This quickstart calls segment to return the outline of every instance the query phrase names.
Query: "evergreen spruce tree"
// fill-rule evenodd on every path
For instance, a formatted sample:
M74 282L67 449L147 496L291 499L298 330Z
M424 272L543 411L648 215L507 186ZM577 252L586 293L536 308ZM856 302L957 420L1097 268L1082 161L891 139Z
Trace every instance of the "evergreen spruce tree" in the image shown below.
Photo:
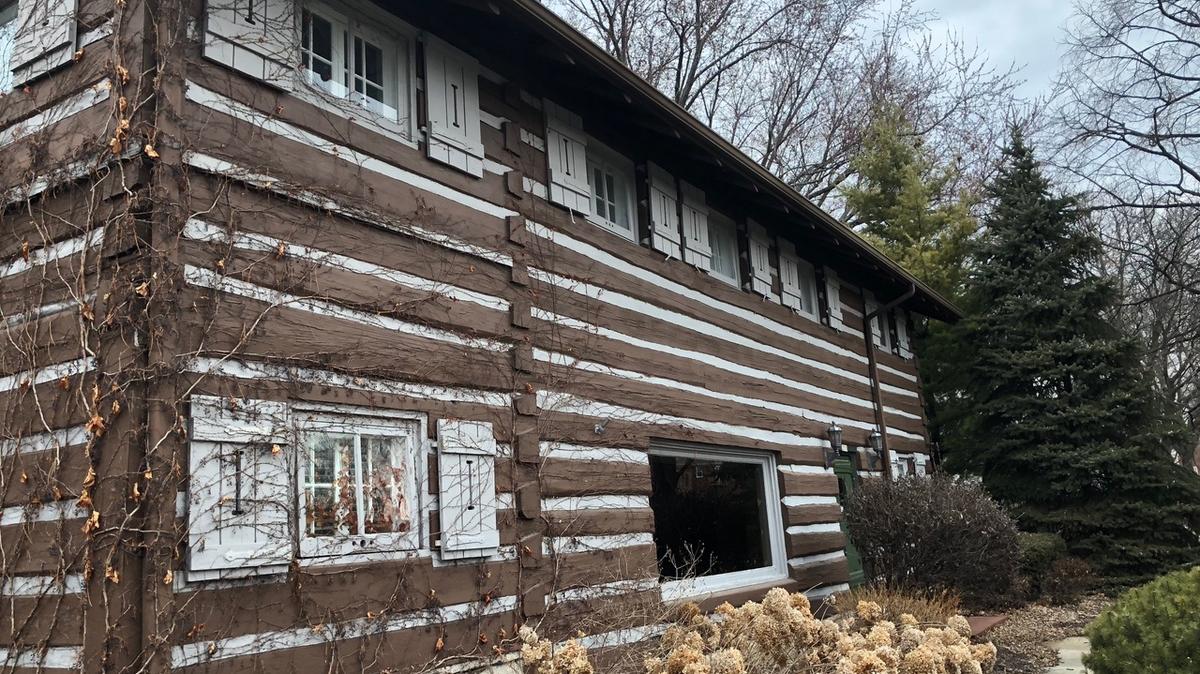
M967 303L968 316L958 327L959 342L965 349L958 400L961 413L947 441L951 464L981 474L988 491L1011 507L1023 529L1061 533L1075 554L1086 559L1113 584L1129 584L1200 559L1200 477L1176 464L1170 451L1186 440L1181 423L1155 400L1136 342L1107 321L1118 299L1114 285L1095 272L1101 242L1082 228L1075 199L1056 196L1021 134L1014 132L1001 170L989 189L993 202L977 252Z
M859 229L869 241L928 285L950 299L956 298L961 291L969 242L978 225L969 210L970 201L952 193L949 186L955 177L955 168L938 166L924 149L899 110L887 105L878 112L852 164L858 178L854 186L843 189L848 221Z

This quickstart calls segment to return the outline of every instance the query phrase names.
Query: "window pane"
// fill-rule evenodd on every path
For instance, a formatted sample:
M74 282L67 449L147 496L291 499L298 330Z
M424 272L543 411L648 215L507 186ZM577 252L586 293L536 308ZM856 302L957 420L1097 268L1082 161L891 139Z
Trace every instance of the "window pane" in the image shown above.
M14 45L17 26L16 15L17 5L15 2L0 8L0 93L6 92L12 88L12 74L10 68L12 53Z
M382 85L384 77L383 73L384 65L383 63L384 59L383 51L378 47L370 43L365 43L363 56L364 60L364 66L366 79L370 82L378 85Z
M660 575L665 579L705 576L761 568L772 564L762 468L757 464L734 462L712 458L651 455L650 459L652 478L651 506L654 513Z
M361 440L366 468L363 475L365 494L365 533L408 532L412 527L410 506L405 493L406 476L404 464L408 438L399 437L363 436Z
M309 456L309 467L306 488L307 504L307 532L312 536L347 535L359 534L357 507L358 490L356 474L355 439L354 435L334 433L312 433L305 438Z
M330 22L316 15L312 15L312 37L311 48L314 54L327 61L332 61L333 55L333 30Z
M732 222L712 214L708 221L710 246L712 251L712 267L714 272L727 278L737 279L737 252L736 233Z

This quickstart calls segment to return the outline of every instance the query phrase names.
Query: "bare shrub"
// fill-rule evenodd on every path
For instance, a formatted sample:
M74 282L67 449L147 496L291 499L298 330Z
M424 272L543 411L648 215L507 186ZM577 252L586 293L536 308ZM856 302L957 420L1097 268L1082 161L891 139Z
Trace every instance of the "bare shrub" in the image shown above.
M833 609L840 614L853 613L860 602L869 602L879 605L884 612L884 619L893 622L900 622L903 615L907 614L912 616L921 624L942 624L960 612L960 600L957 594L950 590L922 591L903 590L877 585L864 585L836 595L832 599Z
M873 602L858 602L853 612L820 621L814 617L807 596L777 588L769 591L761 603L750 601L736 608L726 602L716 609L717 620L703 614L695 604L688 605L668 627L643 665L645 674L792 674L893 672L981 674L992 670L997 650L989 643L971 645L969 623L958 614L935 626L920 627L914 615L904 614L896 622L888 621L882 608ZM523 660L534 674L593 674L597 671L586 648L575 639L556 646L526 627L520 633Z
M846 518L850 533L875 583L898 589L943 589L956 591L969 606L985 606L1009 603L1019 567L1019 550L1016 525L1000 506L985 493L981 485L941 475L930 477L907 478L895 481L879 480L866 481L847 505Z

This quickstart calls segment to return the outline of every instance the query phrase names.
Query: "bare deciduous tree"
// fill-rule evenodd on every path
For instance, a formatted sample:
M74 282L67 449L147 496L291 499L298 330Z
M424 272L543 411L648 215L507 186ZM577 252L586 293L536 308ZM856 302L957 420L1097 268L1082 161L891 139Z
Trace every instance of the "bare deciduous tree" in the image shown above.
M1065 97L1060 119L1066 134L1067 153L1062 164L1107 198L1108 205L1129 205L1146 208L1200 207L1200 13L1194 2L1175 0L1100 0L1079 8L1069 39L1070 50L1061 85Z
M884 102L900 107L940 161L961 165L964 181L980 182L989 174L1000 137L1011 118L1017 71L994 68L983 55L952 36L935 41L928 28L934 17L905 2L885 11L881 0L776 0L765 3L731 0L552 0L548 3L613 55L816 203L835 208L839 186L854 179L849 164L875 111Z

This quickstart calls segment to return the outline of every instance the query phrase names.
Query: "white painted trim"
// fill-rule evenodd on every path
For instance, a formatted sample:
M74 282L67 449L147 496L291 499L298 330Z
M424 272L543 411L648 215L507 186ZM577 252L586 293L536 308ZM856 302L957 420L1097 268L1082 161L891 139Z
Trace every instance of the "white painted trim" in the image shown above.
M592 510L646 509L650 508L649 497L633 495L588 495L584 496L556 497L544 497L541 501L541 510L551 512L570 512Z
M542 410L602 418L614 418L633 423L663 426L674 426L730 435L777 444L805 447L822 447L826 440L792 433L656 413L585 398L566 393L540 390L537 394L539 406Z
M4 664L6 669L11 667L22 668L55 669L77 669L82 655L82 647L62 646L60 647L48 647L44 649L14 649L0 647L0 663Z
M532 221L527 221L526 228L531 234L550 241L560 247L578 253L616 271L649 283L684 298L720 311L746 323L757 325L784 336L863 363L867 362L866 357L745 308L720 300L626 261L607 251Z
M494 310L507 312L510 308L510 302L502 298L490 295L344 255L300 244L290 243L266 235L241 231L231 238L228 232L220 226L193 218L188 221L183 231L183 237L193 240L228 244L239 249L251 251L277 253L282 245L286 256L318 263L328 267L380 279L415 290L439 295L458 301L465 301Z
M0 279L23 273L57 260L72 256L91 249L103 243L105 229L100 227L80 236L50 244L31 252L27 260L22 257L18 257L7 264L0 266Z
M0 527L7 526L13 526L26 523L42 523L87 517L89 510L81 508L75 500L69 501L55 501L38 505L20 506L14 506L0 509Z
M71 361L49 365L39 369L17 373L0 378L0 393L18 389L23 383L28 382L31 387L66 377L71 377L92 371L96 367L95 358L87 357Z
M788 495L781 499L782 504L786 507L821 505L840 505L836 496L798 496Z
M796 464L785 464L778 467L781 472L796 474L805 474L834 475L833 469L818 465Z
M864 422L849 418L835 416L777 402L722 392L705 387L666 378L613 367L601 363L580 360L568 355L534 348L534 359L554 365L602 374L738 404L772 411L823 424L838 423L845 427L873 430L877 427L874 422ZM923 436L888 427L888 434L917 440L924 440Z
M49 575L29 576L13 576L6 578L0 578L0 596L13 597L35 597L70 594L79 594L83 592L85 586L82 574L69 574L61 578Z
M301 383L334 388L341 388L421 399L478 404L495 407L507 408L512 405L512 394L465 388L433 385L382 379L373 377L351 376L332 371L228 358L200 357L188 364L188 372L243 379Z
M176 669L209 662L352 639L453 622L479 616L499 614L514 610L519 605L519 598L514 596L495 597L487 606L476 603L463 603L428 609L401 613L379 618L362 618L336 623L328 623L285 630L244 635L208 641L185 644L173 647L171 651L171 666Z
M196 152L186 152L183 157L186 164L202 171L231 178L315 208L359 221L380 228L406 235L508 267L512 266L512 256L460 240L442 233L409 224L398 226L388 217L364 209L345 207L331 199L273 176L248 169L219 158Z
M401 182L414 188L455 202L490 216L502 219L517 213L467 193L454 189L430 179L346 146L331 142L313 133L269 116L239 102L207 89L189 80L186 84L186 98L199 105L217 111L281 137L299 143L387 178Z
M844 550L837 551L793 558L788 560L789 566L794 569L836 561L847 558Z
M597 634L584 636L576 639L579 644L591 650L613 647L636 643L660 636L672 625L665 623L614 630ZM555 647L560 647L566 642L559 642Z
M648 545L654 545L653 535L649 533L626 533L611 535L593 535L557 537L544 537L543 542L543 551L545 555L553 555L568 554L601 550L611 550Z
M522 177L523 187L525 191L545 200L549 200L549 189L544 183L528 177ZM572 219L575 213L570 212Z
M507 352L512 348L509 344L489 339L470 337L447 330L348 308L327 300L298 296L257 285L228 276L222 276L215 271L185 264L184 279L191 285L249 298L269 304L270 308L291 308L318 315L336 318L407 335L450 344L499 353Z
M105 79L34 115L0 130L0 148L35 134L57 123L108 100L113 85L109 79Z
M841 526L839 523L824 523L801 525L795 525L787 527L786 534L802 534L825 533L841 533Z
M601 302L638 313L663 322L723 341L775 356L849 379L865 385L871 384L869 378L814 359L808 358L755 340L717 325L590 283L574 279L534 267L529 267L529 276L539 281L578 294L591 300Z
M10 315L4 318L2 323L6 330L11 330L16 327L26 323L62 313L80 307L82 303L73 299L40 306L22 313ZM82 302L90 304L95 301L95 292L85 295Z
M648 456L645 452L634 449L588 446L558 442L541 441L540 446L540 453L543 458L579 461L593 461L627 463L648 465L649 461Z
M848 403L870 410L875 409L872 401L784 377L770 371L740 364L717 355L690 350L625 334L612 329L565 316L534 306L530 312L534 318L652 351L682 358L741 376L753 378L778 384L794 390ZM887 411L907 418L920 419L918 415L886 407ZM838 371L840 375L859 382L852 374ZM868 384L867 377L862 377L860 383Z
M822 599L832 594L849 591L851 586L847 583L841 583L817 588L805 592L806 596L811 599Z
M659 588L658 578L645 578L647 579L625 580L563 589L552 592L548 598L550 604L555 604L573 601L581 601L599 598L618 596L639 592L651 591Z
M86 444L88 440L88 434L83 426L73 427L29 435L22 437L0 440L0 457L6 457L16 454L34 453L52 449L61 450L67 447Z
M877 363L877 367L881 370L893 374L913 383L918 383L918 377L881 363Z

